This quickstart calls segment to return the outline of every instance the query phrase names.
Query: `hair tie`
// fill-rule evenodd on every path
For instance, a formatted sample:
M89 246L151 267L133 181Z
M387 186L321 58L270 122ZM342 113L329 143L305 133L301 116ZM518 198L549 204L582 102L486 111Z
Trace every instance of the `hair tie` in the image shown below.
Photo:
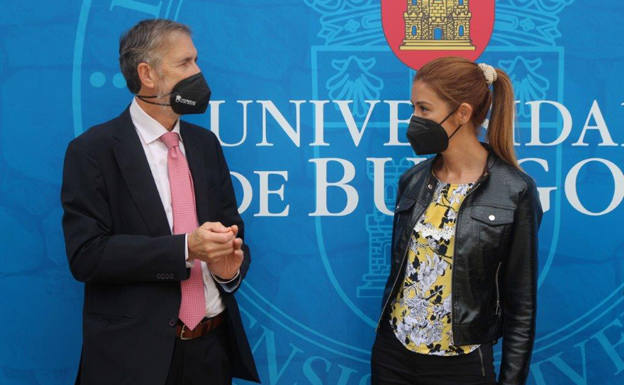
M484 63L479 63L478 66L482 71L486 80L486 82L488 86L490 85L497 80L498 75L494 67L488 64Z

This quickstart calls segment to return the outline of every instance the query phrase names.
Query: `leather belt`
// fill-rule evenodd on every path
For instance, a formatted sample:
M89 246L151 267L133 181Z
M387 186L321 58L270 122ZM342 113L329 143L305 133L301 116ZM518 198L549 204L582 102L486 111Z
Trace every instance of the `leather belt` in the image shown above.
M216 329L223 323L224 319L224 313L220 313L220 314L214 317L210 318L205 318L194 328L196 329L191 330L185 325L179 320L176 329L176 336L182 340L190 340L201 337Z

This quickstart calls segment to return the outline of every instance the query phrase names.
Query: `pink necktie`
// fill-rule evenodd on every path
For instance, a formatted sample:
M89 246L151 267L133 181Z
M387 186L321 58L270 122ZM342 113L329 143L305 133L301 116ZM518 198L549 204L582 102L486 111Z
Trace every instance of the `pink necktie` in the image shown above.
M192 176L185 157L181 151L179 145L180 138L176 132L168 132L159 138L168 147L168 172L171 195L171 201L173 213L173 234L180 234L189 233L196 229L198 225ZM179 318L189 329L193 330L205 315L206 309L202 274L200 261L195 261L188 279L181 282L181 290L182 296L179 314Z

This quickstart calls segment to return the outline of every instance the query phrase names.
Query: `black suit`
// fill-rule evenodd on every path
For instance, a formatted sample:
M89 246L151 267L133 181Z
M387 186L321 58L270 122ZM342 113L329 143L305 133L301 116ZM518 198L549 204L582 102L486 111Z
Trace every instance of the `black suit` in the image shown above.
M106 123L93 127L70 143L66 152L61 197L64 210L63 223L67 253L71 272L77 280L85 282L83 321L83 342L78 383L85 385L106 384L158 385L165 384L175 341L175 329L181 298L180 281L188 278L189 272L185 263L185 235L172 235L163 206L143 149L127 108L120 116ZM243 222L239 215L228 168L218 141L213 133L196 125L181 122L180 132L193 178L199 223L219 221L226 226L239 225L239 238L244 236ZM258 381L258 376L233 293L227 293L217 284L227 311L228 344L233 376ZM244 260L240 269L241 279L246 275L250 262L250 252L244 244Z

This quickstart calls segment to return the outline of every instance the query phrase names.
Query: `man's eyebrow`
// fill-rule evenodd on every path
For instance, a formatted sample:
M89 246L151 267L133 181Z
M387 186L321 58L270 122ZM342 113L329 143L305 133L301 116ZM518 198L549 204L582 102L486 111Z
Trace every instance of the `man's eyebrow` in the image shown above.
M198 57L197 55L190 55L186 56L181 58L182 59L177 60L178 63L180 63L188 61L197 61Z

